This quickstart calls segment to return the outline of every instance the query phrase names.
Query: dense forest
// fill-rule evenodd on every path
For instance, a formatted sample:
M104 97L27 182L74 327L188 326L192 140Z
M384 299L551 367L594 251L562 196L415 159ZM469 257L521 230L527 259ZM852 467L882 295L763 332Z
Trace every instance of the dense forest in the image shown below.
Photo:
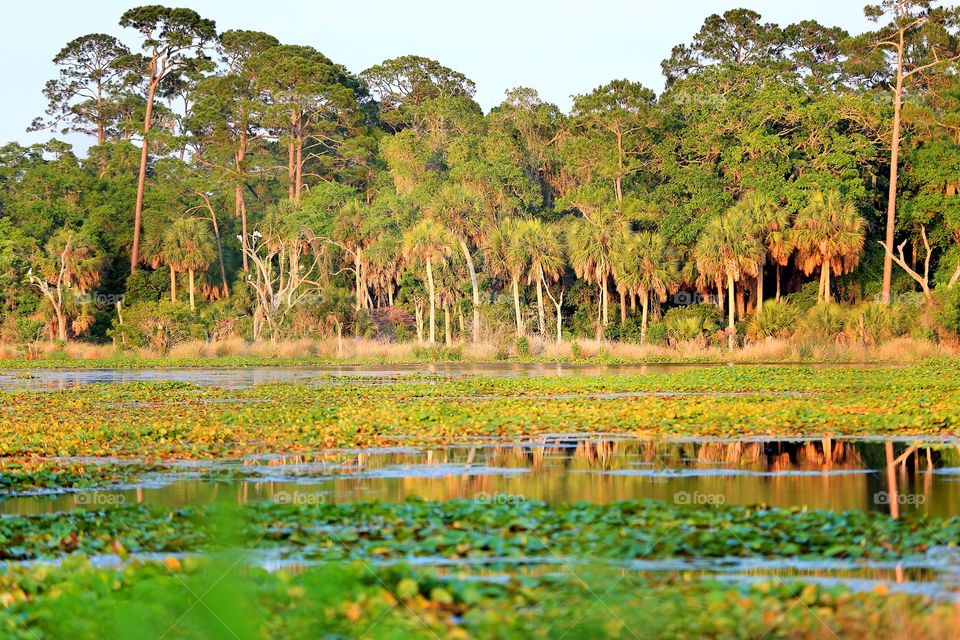
M573 99L569 113L540 99L535 88L514 88L486 114L474 99L475 85L466 75L428 58L405 54L357 73L306 44L288 44L260 31L225 31L190 9L143 5L119 17L128 39L93 33L68 41L54 59L59 73L42 88L49 106L29 127L96 141L82 158L64 141L0 147L0 339L10 343L81 340L163 350L187 340L362 336L446 344L541 335L546 341L582 337L657 342L702 339L731 345L797 331L840 332L846 324L955 340L960 316L960 49L957 10L926 0L888 0L865 9L876 30L856 35L810 20L785 26L769 23L747 8L709 16L690 41L676 46L662 64L666 88L659 94L636 82L619 78Z

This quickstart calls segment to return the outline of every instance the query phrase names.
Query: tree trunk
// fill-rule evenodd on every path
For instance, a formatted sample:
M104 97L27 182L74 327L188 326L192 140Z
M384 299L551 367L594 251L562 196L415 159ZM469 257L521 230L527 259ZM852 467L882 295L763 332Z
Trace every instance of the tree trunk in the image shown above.
M603 339L604 335L603 316L603 298L604 294L603 289L603 281L599 280L598 300L597 321L595 338L599 341Z
M362 296L361 256L361 252L358 246L354 251L355 290L355 310L359 311L363 305L364 300ZM428 273L430 273L430 268L428 262Z
M542 287L543 278L542 273L537 277L536 289L538 309L539 331L541 336L546 337L545 311Z
M608 309L608 276L605 274L602 280L602 299L603 319L603 323L604 327L608 324L609 320Z
M296 120L296 113L291 113L291 126L290 137L287 144L288 164L287 168L288 178L288 200L292 202L296 199L295 191L296 185L295 154L294 131Z
M415 316L418 342L423 344L424 338L424 323L422 303L415 303Z
M722 280L718 279L717 282L717 305L719 308L722 315L724 308L724 296Z
M647 336L648 320L649 294L648 292L643 292L641 299L642 318L641 325L641 344L645 344Z
M755 305L756 310L758 313L762 311L764 292L764 286L765 265L761 263L759 270L757 281L757 297Z
M778 302L781 298L781 265L778 263L776 266L776 299Z
M623 138L624 132L621 130L617 130L616 134L618 156L617 161L618 172L615 181L615 195L619 210L623 200L622 184L624 161Z
M226 297L230 297L230 292L225 267L222 243L217 217L211 205L210 211L215 237L219 266L224 294ZM243 258L246 259L245 253Z
M897 64L897 75L894 93L894 113L890 160L888 202L885 234L886 248L884 256L884 261L882 287L882 302L885 306L890 304L893 260L893 250L895 234L897 187L899 152L901 133L901 114L903 94L903 35L901 31L901 47L898 53Z
M299 203L303 190L303 140L298 137L296 147L296 160L295 173L296 177L295 190L295 195L294 200Z
M195 311L195 273L194 269L188 269L189 291L189 297L190 307L191 311Z
M432 260L427 257L426 264L426 268L429 290L429 342L431 345L435 344L436 335L436 328L435 324L436 318L435 290L432 266Z
M171 302L175 302L177 293L176 288L176 273L172 265L168 268L170 269L171 293Z
M556 309L556 341L558 345L562 342L562 302L555 303ZM561 295L561 301L562 299L562 293Z
M736 333L735 310L736 305L735 298L735 283L733 273L727 273L728 297L728 346L731 351L735 349L736 341Z
M54 308L57 320L57 330L58 340L63 341L67 341L67 334L66 319L61 306L54 306Z
M619 289L620 303L620 321L621 327L626 326L627 314L627 302L626 297L627 295L624 289Z
M451 321L450 315L450 311L449 304L443 304L444 318L445 344L449 348L452 344Z
M247 252L247 245L248 235L246 211L242 185L238 184L235 188L235 215L241 219L241 243L243 271L249 273L249 264Z
M829 304L831 299L830 290L830 262L824 262L822 267L820 267L820 276L823 281L823 298L826 303Z
M519 293L519 275L512 275L512 288L514 301L516 321L516 330L518 338L524 336L525 328L523 324Z
M960 278L960 262L955 271L951 277L948 284L948 288L952 288Z
M158 81L151 78L148 90L147 102L145 106L145 113L143 131L143 135L135 205L135 214L131 255L131 273L135 273L138 267L142 220L142 215L148 154L148 136L151 126L153 103Z
M480 312L479 310L480 300L478 278L473 260L465 240L460 239L460 246L469 269L471 281L473 300L473 324L472 331L474 344L480 341Z

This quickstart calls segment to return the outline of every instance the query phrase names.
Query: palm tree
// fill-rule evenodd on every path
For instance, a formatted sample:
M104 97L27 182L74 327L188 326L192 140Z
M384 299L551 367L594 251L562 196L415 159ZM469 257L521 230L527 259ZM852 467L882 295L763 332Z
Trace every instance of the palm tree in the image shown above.
M381 305L385 294L387 306L393 306L396 285L402 273L402 239L395 226L391 225L369 246L365 252L366 260L365 271L368 283L373 289Z
M460 297L460 279L454 265L454 260L451 259L445 268L440 269L435 275L437 291L437 301L443 311L444 341L447 346L452 346L451 315L451 309Z
M755 234L764 248L764 254L760 263L757 278L757 311L762 310L763 302L764 266L769 255L778 266L777 273L777 296L779 300L780 280L779 282L780 271L779 267L786 263L792 250L789 240L789 212L768 195L758 192L751 192L742 198L737 206L753 221Z
M818 300L829 302L831 298L830 285L831 270L837 276L852 270L857 266L864 246L866 222L852 203L844 200L837 191L826 192L816 191L810 196L807 206L800 211L795 222L792 237L797 250L798 265L807 276L820 266L821 272Z
M641 334L641 343L645 343L647 333L650 301L654 295L661 302L665 302L669 291L674 291L680 282L680 276L677 257L672 253L663 236L658 233L643 232L628 235L617 253L615 273L619 287L632 294L636 293L640 297L642 311Z
M546 331L545 311L543 291L548 279L553 281L561 276L565 265L563 255L562 246L557 229L537 219L520 222L517 240L521 246L521 251L529 261L529 269L527 273L527 284L534 284L536 288L539 328L540 334L545 337Z
M725 275L728 292L728 343L731 350L735 347L735 283L745 275L756 276L765 252L764 245L753 235L753 221L740 209L734 207L722 215L710 220L705 227L694 249L694 254L698 269L702 274Z
M568 238L570 262L578 276L598 285L599 290L597 338L602 340L604 328L608 321L608 285L612 270L612 255L617 236L621 234L624 226L623 220L615 210L605 207L597 207L584 214L584 218L575 222L570 226Z
M611 256L611 273L620 297L620 306L621 326L626 325L627 315L627 300L629 296L633 302L637 281L636 265L633 243L635 233L625 228L622 234L615 239Z
M436 291L433 267L434 263L443 263L450 254L453 240L448 230L442 225L430 219L426 219L421 221L404 234L403 256L410 263L421 261L425 266L428 285L429 301L429 344L436 344Z
M178 218L164 233L163 241L164 261L170 266L173 280L176 272L188 272L190 311L195 311L195 272L206 270L216 257L216 250L205 221L198 218Z
M373 239L370 232L369 223L371 216L369 207L359 200L355 199L348 202L338 211L335 218L333 232L334 242L352 258L356 293L355 304L356 311L370 306L367 288L367 272L368 266L365 251Z
M473 297L473 324L472 328L473 342L478 342L480 338L480 297L478 276L468 242L479 244L483 234L483 222L481 212L481 203L479 197L470 190L458 185L447 185L439 191L427 208L428 214L445 225L450 230L462 253L469 270Z
M166 234L158 233L146 235L141 253L141 258L151 269L156 270L163 266L167 266L169 271L170 279L170 297L172 303L176 300L177 291L176 272L172 264L167 261L168 253L165 243Z
M522 223L514 218L505 218L488 233L484 246L485 264L492 275L510 280L514 304L517 337L521 337L526 333L520 303L520 281L523 273L529 269L530 261L521 238Z

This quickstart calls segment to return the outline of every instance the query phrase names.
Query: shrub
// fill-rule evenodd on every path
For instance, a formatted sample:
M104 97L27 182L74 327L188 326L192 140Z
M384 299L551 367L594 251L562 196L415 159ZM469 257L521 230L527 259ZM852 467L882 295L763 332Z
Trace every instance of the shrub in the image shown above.
M582 346L578 342L572 341L570 346L571 354L573 358L578 360L583 358L584 354Z
M819 287L819 280L815 279L802 285L800 290L785 296L785 300L792 306L802 312L809 310L818 305Z
M893 305L887 306L877 302L872 302L863 304L848 311L844 325L844 331L851 340L866 344L877 344L885 340L904 335L909 331L909 323L905 308L900 305Z
M721 310L714 304L698 304L670 309L664 316L663 321L669 339L674 342L680 342L693 340L714 332L723 327L723 320Z
M44 331L45 324L42 320L31 317L18 316L14 322L14 333L17 342L32 342L38 340Z
M443 345L419 345L414 348L413 353L414 357L419 360L431 362L438 361L447 361L454 362L461 361L463 357L463 351L461 347L447 347Z
M933 316L939 326L945 330L953 334L960 334L960 285L956 285L952 288L948 288L944 285L937 287L934 292L935 297L937 301L937 305L933 312Z
M841 307L833 303L820 303L808 310L799 323L799 331L804 337L819 338L825 337L834 340L844 329L844 315Z
M515 346L517 354L522 357L529 357L531 354L531 349L529 340L527 336L521 336L516 339Z
M147 347L165 354L173 346L191 340L206 340L208 336L208 326L191 312L188 303L164 301L157 302L141 302L127 308L123 314L124 324L120 325L118 319L108 333L119 345L138 348Z
M636 317L628 317L625 323L612 325L605 331L605 336L608 340L624 342L640 342L641 338L642 328L640 319Z
M750 339L755 340L778 337L786 337L793 332L801 312L800 308L793 305L784 299L766 301L761 310L753 314L747 325L747 335Z
M667 329L665 324L661 321L652 323L648 326L647 341L649 344L662 345L666 343L667 339Z

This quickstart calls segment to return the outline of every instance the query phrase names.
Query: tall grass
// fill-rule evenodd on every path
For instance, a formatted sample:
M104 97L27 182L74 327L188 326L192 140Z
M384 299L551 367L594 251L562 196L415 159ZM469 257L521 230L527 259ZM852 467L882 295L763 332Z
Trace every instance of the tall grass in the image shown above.
M517 341L501 340L430 347L413 342L392 342L365 338L323 339L306 339L251 342L235 338L216 341L192 341L176 345L166 354L144 349L133 351L121 349L113 345L97 345L75 342L22 345L0 344L0 361L17 361L55 363L103 362L107 366L121 362L205 364L243 360L251 364L281 364L285 361L309 360L338 362L387 363L446 361L491 362L507 360L544 361L644 362L659 361L771 362L800 361L913 361L929 358L960 356L957 347L922 337L903 335L901 325L868 309L855 315L838 317L834 309L821 305L796 322L796 329L792 337L769 337L749 341L740 349L731 352L724 346L701 337L661 345L579 339L559 343L534 336L529 337L523 350L518 350Z

